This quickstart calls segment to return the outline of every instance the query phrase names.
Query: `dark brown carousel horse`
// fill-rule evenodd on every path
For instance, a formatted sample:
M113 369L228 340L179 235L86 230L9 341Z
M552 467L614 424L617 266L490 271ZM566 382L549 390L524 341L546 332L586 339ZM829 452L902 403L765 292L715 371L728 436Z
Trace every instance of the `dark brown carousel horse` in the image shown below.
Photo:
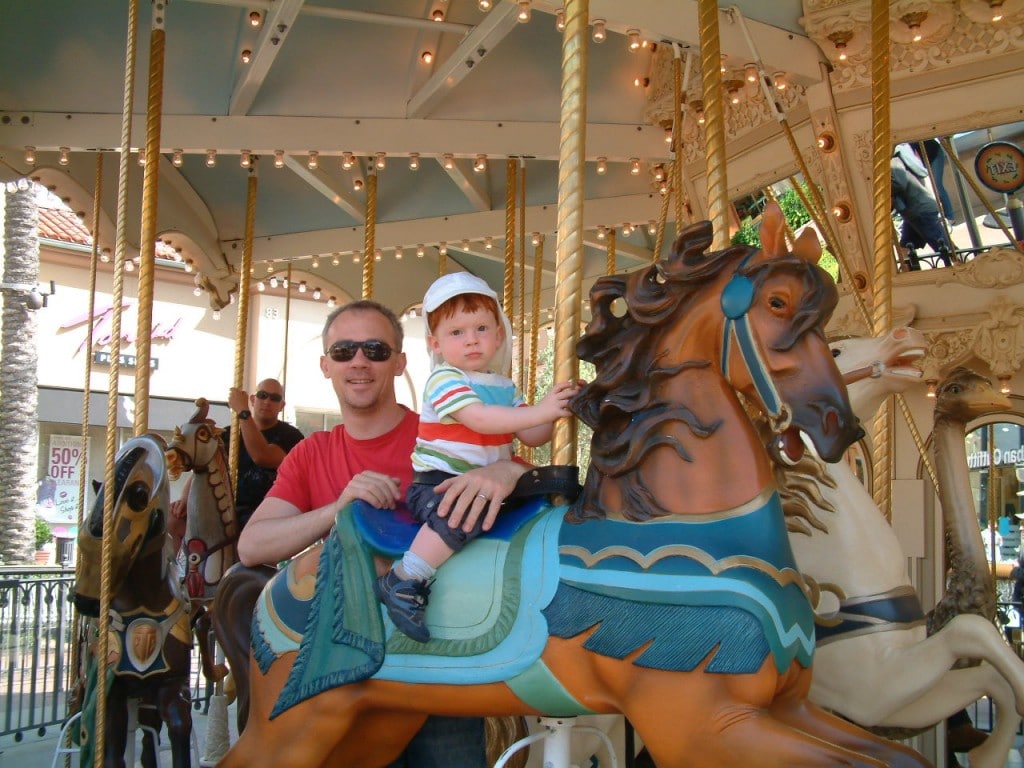
M80 565L76 580L74 602L80 613L99 622L102 539L108 538L110 551L110 616L98 624L108 635L109 664L104 765L108 768L123 768L127 736L129 698L155 706L161 722L167 725L175 768L190 768L191 709L189 691L191 639L188 598L182 591L181 576L166 529L169 499L163 440L157 435L148 434L128 440L116 455L113 525L104 531L103 511L106 488L102 488L79 535ZM93 721L83 716L82 743L86 753L91 745ZM145 768L155 768L155 755L149 742L142 755ZM85 696L95 700L95 690Z
M668 256L638 273L600 278L591 293L593 316L577 353L597 366L597 379L582 390L573 409L595 429L587 486L574 508L541 507L516 527L499 517L504 536L480 537L444 566L433 586L428 617L433 639L420 645L394 631L370 595L373 556L361 546L358 504L344 509L326 543L296 558L269 583L257 604L248 725L220 768L347 766L374 768L394 759L430 713L453 715L622 713L632 723L660 768L807 768L825 766L923 766L920 755L829 714L807 701L814 647L813 616L806 587L795 567L772 474L772 459L795 461L805 433L825 460L834 461L862 434L821 331L837 301L836 285L816 264L821 248L810 232L786 252L781 211L770 205L761 224L762 252L743 246L708 253L713 234L707 221L683 230ZM753 404L768 414L774 433L770 452L759 439L745 410Z

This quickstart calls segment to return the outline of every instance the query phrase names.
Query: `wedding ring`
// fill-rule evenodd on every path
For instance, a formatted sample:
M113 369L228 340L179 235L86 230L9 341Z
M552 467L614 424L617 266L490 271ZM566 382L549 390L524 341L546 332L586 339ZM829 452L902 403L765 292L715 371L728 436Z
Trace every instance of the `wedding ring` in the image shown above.
M488 497L481 493L479 494L477 494L477 496L485 501L489 500L488 499Z

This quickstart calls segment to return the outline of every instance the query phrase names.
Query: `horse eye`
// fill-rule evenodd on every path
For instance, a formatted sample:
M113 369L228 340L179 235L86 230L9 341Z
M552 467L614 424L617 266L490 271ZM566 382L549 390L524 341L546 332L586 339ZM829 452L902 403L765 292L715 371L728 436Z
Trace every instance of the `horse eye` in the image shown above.
M775 296L770 297L768 302L770 307L775 310L783 310L786 306L786 302L782 298Z
M147 484L141 481L136 481L127 488L124 495L130 509L135 512L141 512L148 506L149 498L149 488Z
M833 357L833 358L837 358L841 356L841 350L837 349L834 349L830 351Z

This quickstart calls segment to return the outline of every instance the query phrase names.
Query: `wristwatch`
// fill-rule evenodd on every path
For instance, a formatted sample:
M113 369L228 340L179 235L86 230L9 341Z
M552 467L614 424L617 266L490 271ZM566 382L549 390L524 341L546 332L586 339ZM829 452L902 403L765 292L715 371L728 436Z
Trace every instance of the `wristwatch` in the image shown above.
M251 418L251 411L247 409L243 409L237 413L238 420L247 420Z

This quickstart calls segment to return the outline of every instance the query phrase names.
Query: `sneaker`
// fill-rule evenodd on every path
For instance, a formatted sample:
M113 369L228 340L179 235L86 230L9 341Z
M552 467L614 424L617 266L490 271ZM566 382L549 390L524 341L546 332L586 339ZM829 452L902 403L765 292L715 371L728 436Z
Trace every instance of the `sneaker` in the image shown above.
M430 638L430 633L426 625L425 612L430 591L429 583L414 579L402 580L392 567L389 572L375 581L373 586L374 594L385 607L389 616L397 628L412 639L425 644Z

